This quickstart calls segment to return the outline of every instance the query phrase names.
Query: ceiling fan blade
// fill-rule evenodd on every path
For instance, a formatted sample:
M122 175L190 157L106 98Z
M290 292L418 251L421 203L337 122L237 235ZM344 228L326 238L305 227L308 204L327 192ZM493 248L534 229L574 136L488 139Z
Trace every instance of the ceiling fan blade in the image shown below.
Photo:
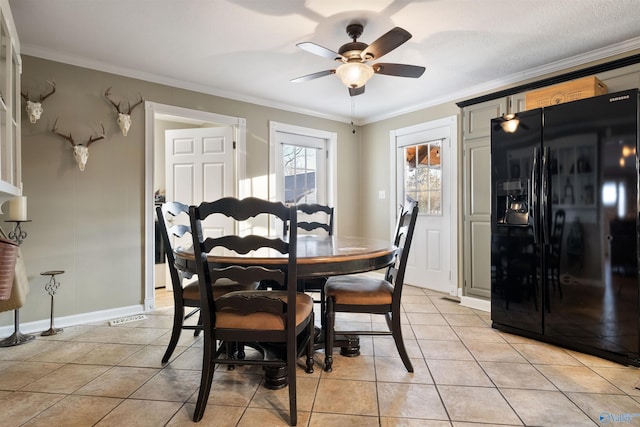
M356 88L349 88L349 92L350 96L356 96L364 93L365 92L365 88L363 85L362 87Z
M420 66L408 65L404 64L384 63L377 63L371 66L377 74L389 75L394 76L416 78L420 77L425 71L425 67Z
M335 74L335 70L333 69L331 70L326 70L310 74L296 78L290 80L290 82L304 82L308 81L329 75L334 74Z
M368 60L374 58L379 58L401 45L412 37L410 33L402 28L396 27L391 30L380 37L368 46L361 54L361 59Z
M313 54L333 60L338 58L342 58L342 55L329 49L311 42L302 42L295 45L300 48Z

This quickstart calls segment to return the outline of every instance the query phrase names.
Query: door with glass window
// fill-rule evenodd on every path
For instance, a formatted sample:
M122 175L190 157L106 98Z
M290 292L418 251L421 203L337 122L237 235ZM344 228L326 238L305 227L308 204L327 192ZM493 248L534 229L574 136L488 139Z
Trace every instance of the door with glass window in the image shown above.
M432 129L396 136L397 205L405 204L407 196L418 202L419 214L410 251L405 279L405 283L450 293L457 287L452 279L451 262L452 243L450 203L451 190L447 188L449 176L449 171L447 155L450 150L448 138L439 136L440 131Z
M327 204L327 187L326 164L327 151L325 139L305 135L277 132L278 138L276 145L276 166L275 170L276 180L276 199L287 204L314 203Z
M286 204L316 203L324 205L331 205L328 195L328 175L327 171L328 145L328 140L324 137L301 133L306 129L297 128L287 131L277 130L273 135L275 142L273 146L273 154L275 200L280 201ZM317 218L324 222L327 218Z

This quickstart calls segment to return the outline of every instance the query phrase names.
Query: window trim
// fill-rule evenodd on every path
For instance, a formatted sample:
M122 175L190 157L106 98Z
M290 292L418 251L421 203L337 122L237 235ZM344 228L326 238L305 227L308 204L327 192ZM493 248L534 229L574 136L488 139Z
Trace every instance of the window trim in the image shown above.
M276 165L277 137L279 132L317 138L325 139L327 143L326 147L327 151L326 166L327 181L326 184L326 200L328 205L338 209L337 200L337 133L294 125L273 121L269 121L269 160L268 183L268 195L270 201L277 201L277 176ZM337 229L338 221L338 214L334 219L334 229Z

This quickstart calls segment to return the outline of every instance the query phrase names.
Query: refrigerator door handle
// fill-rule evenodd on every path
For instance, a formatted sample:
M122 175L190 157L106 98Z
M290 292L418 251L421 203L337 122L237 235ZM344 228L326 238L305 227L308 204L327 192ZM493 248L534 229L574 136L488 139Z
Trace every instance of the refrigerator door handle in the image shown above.
M529 218L530 216L533 232L534 244L539 244L539 240L538 219L537 215L538 205L538 180L537 182L538 174L538 160L539 156L538 147L534 147L531 175L531 182L529 194Z
M549 203L549 179L548 168L550 152L550 148L548 146L543 149L541 174L542 182L541 196L542 200L540 214L543 240L542 243L546 244L550 243L550 228L547 223L548 219L548 215L547 215Z

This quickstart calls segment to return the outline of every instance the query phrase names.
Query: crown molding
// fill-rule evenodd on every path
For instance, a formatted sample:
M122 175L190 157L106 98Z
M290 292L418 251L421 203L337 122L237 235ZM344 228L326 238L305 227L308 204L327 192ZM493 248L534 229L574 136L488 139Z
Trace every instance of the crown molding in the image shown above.
M161 75L128 68L115 66L104 62L92 60L62 52L27 44L22 44L22 54L65 64L113 74L182 89L238 101L295 113L299 113L324 119L349 123L350 119L337 115L319 113L314 110L302 108L261 98L234 93L218 88L194 83Z
M515 85L521 82L551 74L640 50L640 36L623 42L557 61L467 88L402 109L396 110L392 112L363 119L354 124L360 126L384 120L447 103L459 101L457 105L461 107L501 96L505 93L524 86L517 86L509 90L491 93L499 89ZM27 44L23 44L20 49L23 54L53 61L123 76L234 100L335 121L350 123L351 118L338 115L318 113L317 111L274 101L230 92L222 89L193 83L153 73L115 66L107 63L91 60L62 52ZM478 95L483 93L490 94L478 97ZM533 82L531 88L538 82Z

